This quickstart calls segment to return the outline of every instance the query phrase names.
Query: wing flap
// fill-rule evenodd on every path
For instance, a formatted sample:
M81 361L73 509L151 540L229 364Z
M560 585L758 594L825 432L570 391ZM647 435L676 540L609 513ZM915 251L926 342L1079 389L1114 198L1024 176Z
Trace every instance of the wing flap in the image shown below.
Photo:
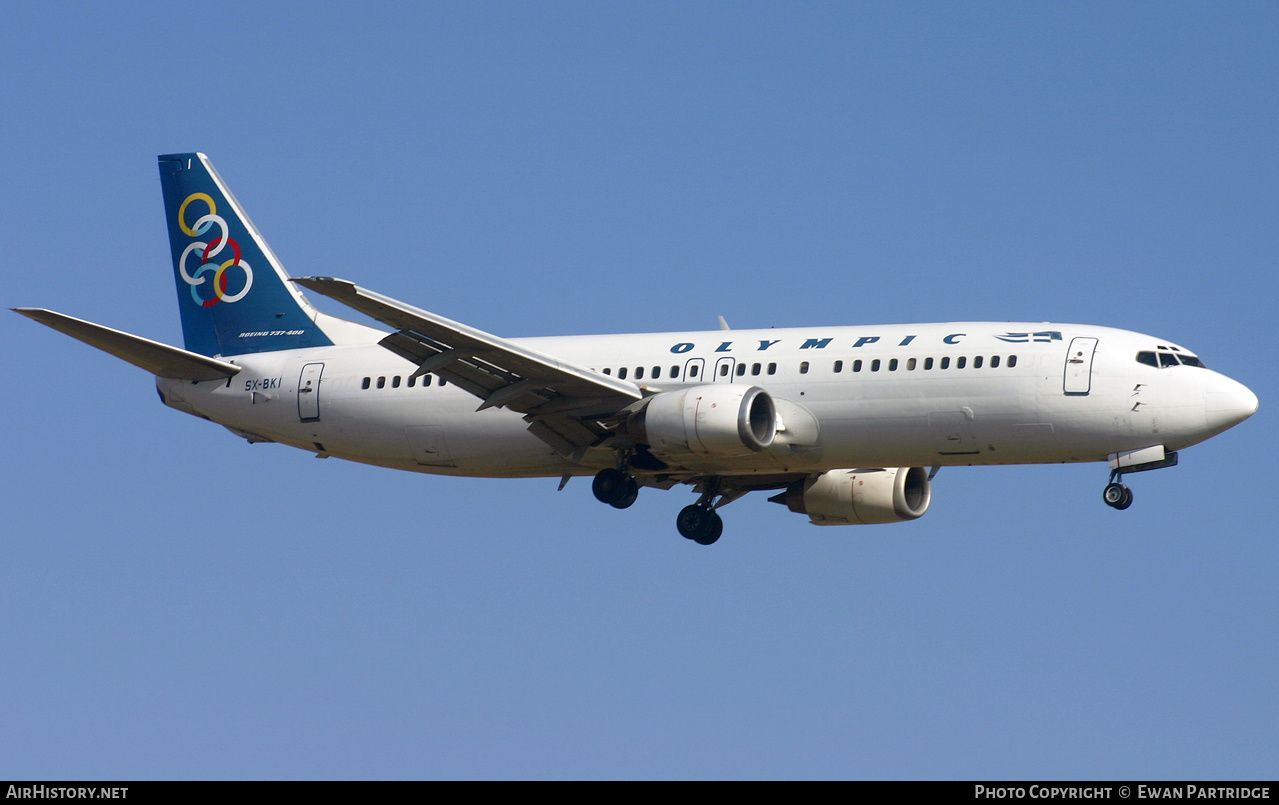
M237 374L242 368L233 364L52 311L38 308L13 308L14 311L161 377L198 381L223 379Z

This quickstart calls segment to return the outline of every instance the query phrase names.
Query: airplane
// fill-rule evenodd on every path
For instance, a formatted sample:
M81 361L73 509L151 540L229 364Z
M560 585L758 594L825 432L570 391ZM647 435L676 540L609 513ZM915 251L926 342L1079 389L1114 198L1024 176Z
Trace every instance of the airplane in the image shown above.
M521 338L499 337L333 277L290 277L205 155L189 152L158 157L185 348L178 348L45 309L14 307L15 311L153 373L164 405L222 425L250 443L277 442L315 454L421 473L498 478L555 478L592 477L593 497L620 510L634 504L640 489L689 485L699 497L675 518L679 534L701 545L713 544L724 530L718 509L755 490L819 525L883 524L918 519L930 508L932 480L941 467L1107 461L1110 473L1102 499L1117 510L1134 501L1124 476L1177 465L1179 451L1229 429L1257 412L1258 399L1245 385L1207 368L1194 352L1164 339L1109 327L1073 324L982 322L732 330L720 318L720 329L700 332ZM333 299L386 326L386 330L333 316L311 306L302 289Z

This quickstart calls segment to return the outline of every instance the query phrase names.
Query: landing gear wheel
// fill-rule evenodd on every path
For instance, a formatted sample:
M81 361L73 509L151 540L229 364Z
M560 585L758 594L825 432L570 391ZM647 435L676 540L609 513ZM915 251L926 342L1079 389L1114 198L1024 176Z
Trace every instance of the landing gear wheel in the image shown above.
M702 545L711 545L721 536L723 529L722 519L715 511L697 504L693 504L682 509L677 517L677 529L681 535Z
M723 530L723 522L721 517L715 511L710 512L711 526L708 532L704 535L702 539L697 540L700 545L710 545L716 542L722 534Z
M1127 509L1133 503L1133 493L1126 485L1112 482L1105 487L1103 494L1103 498L1107 505L1119 510Z
M624 509L628 508L636 502L639 490L638 484L634 478L626 478L626 493L620 498L609 503L616 509Z
M633 488L637 490L634 480L618 469L608 468L598 472L592 481L592 491L597 500L615 506L629 495L633 494Z

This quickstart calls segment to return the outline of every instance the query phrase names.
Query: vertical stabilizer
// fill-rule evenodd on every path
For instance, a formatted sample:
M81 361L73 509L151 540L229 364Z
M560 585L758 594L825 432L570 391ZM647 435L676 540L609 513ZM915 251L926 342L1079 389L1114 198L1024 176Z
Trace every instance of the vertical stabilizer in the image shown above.
M159 166L185 345L187 350L209 356L230 355L332 345L332 341L316 322L317 313L288 279L280 263L203 153L160 155Z

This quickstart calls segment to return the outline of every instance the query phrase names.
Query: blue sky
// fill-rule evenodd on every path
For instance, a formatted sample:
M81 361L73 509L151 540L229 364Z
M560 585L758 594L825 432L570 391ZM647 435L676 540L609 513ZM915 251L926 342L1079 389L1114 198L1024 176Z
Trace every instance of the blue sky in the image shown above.
M335 275L503 336L714 328L718 314L737 327L969 320L1085 321L1147 332L1184 344L1259 394L1262 410L1245 424L1183 454L1180 467L1131 478L1137 503L1122 514L1103 505L1104 465L942 470L927 517L907 525L821 529L755 495L724 509L726 536L708 550L677 537L673 518L690 493L648 491L626 512L595 503L586 482L464 480L398 473L241 441L221 428L161 406L148 375L12 313L0 318L6 527L0 551L0 778L1272 778L1279 772L1279 609L1274 406L1279 394L1270 345L1276 307L1279 6L1269 3L644 3L366 3L329 11L310 4L46 4L10 8L0 32L0 215L6 235L5 307L42 306L180 345L155 155L190 150L207 152L293 275Z

